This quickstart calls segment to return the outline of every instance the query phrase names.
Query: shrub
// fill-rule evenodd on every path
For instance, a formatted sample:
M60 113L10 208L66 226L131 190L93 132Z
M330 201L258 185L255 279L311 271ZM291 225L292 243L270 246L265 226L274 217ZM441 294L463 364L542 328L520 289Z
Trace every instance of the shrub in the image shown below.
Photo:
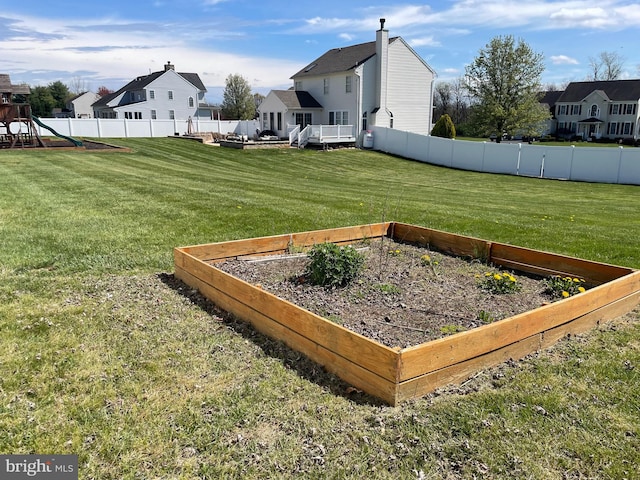
M351 246L339 246L333 243L323 243L314 245L309 252L310 263L307 265L306 273L311 283L328 287L336 287L345 286L356 277L364 262L364 256Z
M433 127L431 134L433 136L452 139L456 137L456 131L455 127L451 118L448 114L443 114Z

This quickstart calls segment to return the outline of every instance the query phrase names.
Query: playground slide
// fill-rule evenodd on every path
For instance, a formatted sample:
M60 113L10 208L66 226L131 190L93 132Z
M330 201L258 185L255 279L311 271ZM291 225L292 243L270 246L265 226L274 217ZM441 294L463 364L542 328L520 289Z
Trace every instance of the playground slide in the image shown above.
M82 141L60 134L52 128L43 123L38 117L32 115L33 121L41 127L44 128L52 133L57 137L62 138L71 142L78 147L83 146Z

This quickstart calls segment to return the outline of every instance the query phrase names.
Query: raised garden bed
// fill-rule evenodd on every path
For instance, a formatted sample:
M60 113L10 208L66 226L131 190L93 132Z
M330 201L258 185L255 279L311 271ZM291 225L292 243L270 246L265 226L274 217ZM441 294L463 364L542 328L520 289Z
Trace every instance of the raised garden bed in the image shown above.
M263 334L283 341L292 348L301 352L354 386L393 405L408 399L422 396L441 386L462 381L481 369L546 348L567 335L582 332L632 310L640 301L640 271L626 268L462 236L397 222L383 223L176 248L174 252L176 276L227 311L250 323ZM265 256L303 250L322 242L349 244L383 237L428 247L432 250L456 256L478 258L487 263L526 274L544 276L558 275L582 278L592 288L581 294L453 335L402 348L387 346L326 319L217 268L216 264L226 260L252 256Z

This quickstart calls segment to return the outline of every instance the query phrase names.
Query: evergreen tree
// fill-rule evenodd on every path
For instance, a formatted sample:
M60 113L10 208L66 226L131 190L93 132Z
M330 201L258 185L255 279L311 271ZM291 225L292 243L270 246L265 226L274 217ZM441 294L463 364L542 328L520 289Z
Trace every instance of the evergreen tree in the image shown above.
M451 118L448 114L443 114L436 123L433 128L431 134L433 136L452 139L456 137L456 132L455 127Z

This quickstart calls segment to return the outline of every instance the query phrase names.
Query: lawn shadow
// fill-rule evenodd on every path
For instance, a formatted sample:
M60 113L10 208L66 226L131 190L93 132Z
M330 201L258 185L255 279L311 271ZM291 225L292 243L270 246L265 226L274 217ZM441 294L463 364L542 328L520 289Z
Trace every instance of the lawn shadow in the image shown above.
M259 332L250 324L221 309L210 300L203 296L197 289L190 287L172 274L163 272L157 275L160 281L187 299L194 305L211 315L220 318L230 329L259 346L266 355L280 360L287 368L296 372L301 378L314 383L329 391L333 395L343 397L359 405L374 406L386 406L387 404L379 399L354 388L350 385L301 353L289 347L280 340L275 340Z

